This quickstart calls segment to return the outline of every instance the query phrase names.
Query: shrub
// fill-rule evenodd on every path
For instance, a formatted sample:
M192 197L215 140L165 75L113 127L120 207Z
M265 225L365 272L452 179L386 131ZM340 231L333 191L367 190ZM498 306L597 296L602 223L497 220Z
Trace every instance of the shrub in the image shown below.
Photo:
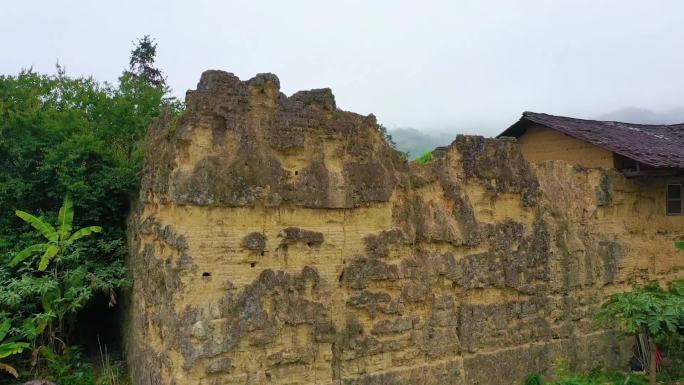
M542 385L542 382L541 375L537 373L532 373L526 377L524 384L527 385Z
M670 284L668 290L663 290L657 283L642 287L636 287L630 292L612 294L603 305L596 319L603 324L611 324L616 322L619 330L626 335L638 336L645 341L645 345L649 348L650 357L643 357L647 363L651 385L656 385L656 344L664 344L680 334L680 330L684 330L684 281L679 280Z
M14 355L19 354L29 347L29 344L25 342L17 341L17 338L11 338L8 336L12 322L8 319L4 319L0 324L0 360ZM17 370L9 364L0 362L0 371L4 371L12 375L16 378L18 375Z
M427 151L415 159L415 162L418 164L425 164L429 162L433 159L432 151Z

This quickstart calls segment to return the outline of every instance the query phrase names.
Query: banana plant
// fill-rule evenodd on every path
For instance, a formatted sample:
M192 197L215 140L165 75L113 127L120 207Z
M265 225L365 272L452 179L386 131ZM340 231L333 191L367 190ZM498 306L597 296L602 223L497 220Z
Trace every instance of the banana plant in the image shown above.
M0 325L0 359L2 359L22 352L29 347L29 343L12 341L11 339L6 339L11 324L9 319L5 319ZM0 370L4 371L12 375L16 378L18 377L18 373L15 368L8 364L0 362Z
M51 262L56 256L60 255L70 246L76 241L92 234L102 232L101 226L91 226L85 227L73 232L73 221L74 215L73 202L67 194L58 214L57 229L49 223L42 219L20 210L16 210L15 214L34 228L46 239L46 242L31 245L19 252L9 263L12 268L24 260L38 253L42 253L38 266L38 271L45 271Z

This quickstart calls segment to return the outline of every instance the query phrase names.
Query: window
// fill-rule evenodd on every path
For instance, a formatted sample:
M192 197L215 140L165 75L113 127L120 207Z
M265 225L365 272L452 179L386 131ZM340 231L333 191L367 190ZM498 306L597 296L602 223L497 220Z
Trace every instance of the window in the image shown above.
M683 212L682 207L682 185L676 184L672 184L667 186L667 199L666 203L667 211L667 215L682 215Z

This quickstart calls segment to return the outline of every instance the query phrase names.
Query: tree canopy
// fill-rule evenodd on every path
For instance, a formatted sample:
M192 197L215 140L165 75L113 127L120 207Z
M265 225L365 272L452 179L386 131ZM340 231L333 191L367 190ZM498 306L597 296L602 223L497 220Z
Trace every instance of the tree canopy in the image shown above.
M154 119L162 113L179 114L183 105L171 96L162 72L155 65L157 42L146 36L139 40L131 53L130 65L113 84L86 77L72 77L58 64L55 74L42 74L29 69L14 75L0 75L0 324L3 337L8 336L10 344L0 338L1 348L14 355L17 371L4 361L1 367L15 374L31 365L36 374L36 356L48 362L48 377L60 383L73 383L72 379L57 373L79 365L77 347L70 346L79 313L100 293L104 293L104 307L116 305L116 290L128 284L123 261L126 254L125 226L130 204L138 190L139 177L145 152L145 133ZM19 360L16 355L31 343L34 359Z

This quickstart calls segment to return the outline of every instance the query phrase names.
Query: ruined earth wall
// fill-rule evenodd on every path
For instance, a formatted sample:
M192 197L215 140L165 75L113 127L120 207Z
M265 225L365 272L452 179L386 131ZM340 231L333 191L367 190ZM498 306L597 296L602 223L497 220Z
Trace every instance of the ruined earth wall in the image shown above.
M640 197L644 188L611 171L579 169L563 162L526 163L513 141L459 136L443 155L425 165L409 165L385 143L373 116L365 117L337 109L331 91L326 89L301 92L288 97L279 92L278 78L267 73L244 82L223 71L204 72L197 90L188 92L186 113L179 119L161 119L151 133L152 152L146 166L138 206L130 220L131 269L135 281L128 309L127 350L135 384L191 385L222 384L512 384L531 371L548 371L561 359L580 369L621 363L622 349L611 333L597 328L591 319L605 294L626 288L630 282L679 277L684 264L672 248L672 240L684 231L682 219L654 221Z

